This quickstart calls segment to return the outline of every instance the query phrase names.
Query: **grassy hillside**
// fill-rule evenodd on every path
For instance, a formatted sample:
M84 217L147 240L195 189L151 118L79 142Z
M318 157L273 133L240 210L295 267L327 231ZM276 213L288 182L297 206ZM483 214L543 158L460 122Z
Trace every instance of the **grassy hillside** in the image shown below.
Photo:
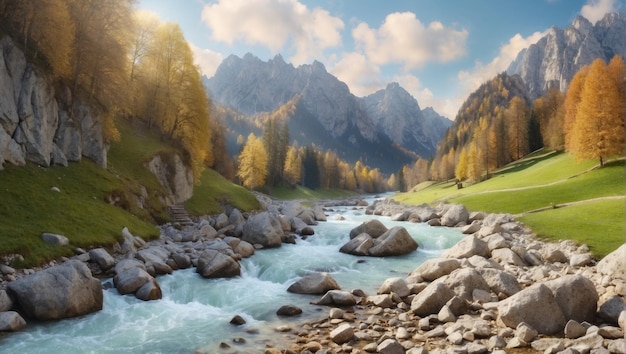
M314 190L298 185L294 187L276 187L271 189L270 195L279 199L289 200L292 199L328 199L348 197L356 195L354 192L343 190L323 190L325 189Z
M161 203L166 191L143 165L156 153L176 153L176 149L161 141L158 136L140 125L134 125L127 121L119 121L118 126L121 133L121 141L112 144L108 156L108 169L102 169L87 159L79 163L72 163L67 167L56 166L43 168L30 164L24 167L17 167L7 164L4 171L0 171L0 188L2 195L0 206L0 255L22 254L25 261L14 263L15 266L33 266L58 257L72 255L75 247L89 248L100 246L108 247L121 240L121 229L127 226L132 233L148 239L159 236L155 225L169 220L166 206ZM197 214L209 214L221 212L221 205L230 204L244 210L258 209L258 203L251 193L227 181L214 171L208 170L203 173L201 183L196 185L194 190L195 196L188 203L191 212ZM69 238L71 246L61 248L48 245L41 240L41 234L45 232L61 234ZM57 187L61 192L53 191L51 187ZM137 202L138 198L142 200L141 207Z
M539 236L554 240L569 239L588 244L595 255L601 257L613 250L625 241L625 226L624 197L626 197L626 187L624 183L624 160L613 161L602 168L594 168L595 161L576 162L568 154L552 152L541 152L513 163L494 173L491 179L458 190L454 182L436 183L429 182L418 185L411 192L397 195L393 199L412 204L429 203L434 204L444 201L464 204L471 210L478 210L490 212L502 212L515 214L536 232Z

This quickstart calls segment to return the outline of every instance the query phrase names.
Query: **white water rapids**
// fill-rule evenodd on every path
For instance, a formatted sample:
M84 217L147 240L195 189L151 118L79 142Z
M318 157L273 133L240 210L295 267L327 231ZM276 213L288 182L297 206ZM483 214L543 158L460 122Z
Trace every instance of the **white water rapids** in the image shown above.
M0 353L169 353L218 352L220 342L228 343L234 350L262 352L266 343L271 342L274 328L284 324L295 327L304 320L326 316L328 307L309 305L310 300L318 300L320 296L290 294L285 290L298 278L311 272L328 271L344 290L359 288L373 295L384 280L391 277L404 277L425 260L436 256L456 243L462 236L458 230L404 222L393 222L387 217L364 215L364 208L336 207L328 216L328 221L315 226L315 235L305 240L298 239L296 245L284 244L280 248L257 251L251 258L242 260L242 276L230 279L203 279L192 269L176 271L171 275L157 277L163 292L162 300L144 302L131 296L121 296L114 287L104 291L104 307L102 311L78 318L46 323L29 323L24 331L0 336ZM418 250L406 256L379 258L354 256L340 253L339 248L349 240L349 231L361 223L376 217L388 227L404 226L419 244ZM278 318L275 313L279 306L292 304L303 308L303 314L294 318ZM236 314L242 316L248 322L242 326L234 326L228 323ZM234 338L245 338L245 344L233 343ZM344 216L345 220L337 220L338 215Z

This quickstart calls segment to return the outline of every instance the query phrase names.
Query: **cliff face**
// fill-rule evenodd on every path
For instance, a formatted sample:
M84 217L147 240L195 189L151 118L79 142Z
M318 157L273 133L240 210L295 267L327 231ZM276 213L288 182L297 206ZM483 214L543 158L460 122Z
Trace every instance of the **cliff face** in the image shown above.
M519 74L527 87L530 99L534 99L542 95L549 89L554 87L564 91L575 74L584 66L589 64L598 57L608 62L615 55L626 56L626 13L609 13L600 21L593 25L586 19L580 16L575 19L569 27L562 29L555 27L551 28L544 37L534 44L519 53L515 61L506 69L509 75Z
M23 165L28 161L46 167L54 164L67 165L68 161L79 161L86 156L104 168L107 164L107 145L103 140L99 115L88 106L80 102L73 102L73 108L69 106L70 98L68 89L57 91L45 74L26 60L24 55L7 35L0 39L0 170L5 162L17 165Z

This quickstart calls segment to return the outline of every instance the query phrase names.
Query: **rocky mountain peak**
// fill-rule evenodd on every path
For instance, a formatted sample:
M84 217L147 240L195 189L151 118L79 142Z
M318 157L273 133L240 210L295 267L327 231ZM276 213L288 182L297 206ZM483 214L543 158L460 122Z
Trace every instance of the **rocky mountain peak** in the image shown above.
M616 54L626 58L626 13L610 13L594 25L582 16L578 16L571 25L564 29L553 27L536 43L521 51L506 71L510 75L519 74L527 88L530 99L534 99L542 95L550 88L555 87L564 91L575 74L585 65L591 64L596 58L600 58L608 62Z

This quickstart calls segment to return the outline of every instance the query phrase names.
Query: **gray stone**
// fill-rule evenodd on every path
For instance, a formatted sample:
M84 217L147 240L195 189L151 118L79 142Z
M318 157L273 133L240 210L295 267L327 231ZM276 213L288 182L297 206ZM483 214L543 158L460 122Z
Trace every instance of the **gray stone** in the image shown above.
M586 328L582 326L579 322L570 319L567 323L564 330L564 334L566 338L574 339L577 338L584 336L586 333Z
M365 222L350 231L350 239L352 239L363 233L369 234L372 238L376 238L388 231L387 227L385 227L378 219L374 219Z
M404 354L405 350L404 349L400 343L393 339L389 338L390 339L386 339L377 346L377 352L383 354Z
M267 212L263 212L252 216L248 219L243 228L243 233L242 240L254 245L259 244L266 248L279 247L282 242L283 231L279 220L271 215Z
M454 204L444 214L441 219L441 225L446 226L452 227L462 222L467 222L469 218L469 214L467 210L464 205L458 204Z
M367 297L367 301L375 306L383 308L390 308L394 306L394 302L390 294L381 294L383 295L379 295L369 296Z
M517 325L515 333L515 336L523 341L523 342L528 343L532 342L538 335L538 332L531 326L524 322L522 322Z
M354 255L363 256L369 256L369 249L374 246L374 240L368 233L363 233L351 239L345 244L340 248L340 252Z
M292 305L283 305L277 310L276 314L279 316L292 317L303 313L302 309L296 306Z
M105 271L111 268L115 265L115 259L103 248L97 248L89 251L89 256L92 261L98 264L101 269Z
M511 274L500 270L488 268L483 268L477 270L481 275L488 285L493 292L497 294L502 293L506 295L506 296L510 296L520 291L521 287L517 280L515 276L511 275Z
M612 252L601 260L600 260L596 266L596 268L600 274L607 275L614 279L620 279L626 281L626 243L624 243L616 250Z
M395 277L393 278L389 278L385 280L378 290L378 294L387 294L394 293L403 298L409 295L410 291L405 280L399 277Z
M508 248L498 248L500 249L495 249L491 251L492 260L493 259L502 264L508 264L518 266L526 266L526 263L514 252Z
M357 302L355 296L350 293L350 292L338 290L330 290L318 301L312 303L317 305L336 306L340 307L351 306L355 305Z
M43 233L41 236L42 240L47 243L52 245L59 246L64 246L69 245L69 240L67 237L60 235L49 233Z
M607 349L610 353L619 354L626 354L626 339L622 338L623 339L618 339L610 342Z
M414 297L411 303L411 310L415 314L423 317L429 315L438 313L441 309L455 294L453 290L445 284L441 282L434 282L430 284L421 292Z
M348 324L343 324L338 327L330 332L330 337L333 342L339 344L343 344L350 341L354 336L354 329Z
M566 323L566 320L551 290L543 284L536 284L525 289L502 301L498 304L499 319L507 326L511 328L516 328L519 323L525 322L537 330L540 334L553 334L562 331Z
M136 291L135 296L139 299L144 301L157 300L162 298L162 292L160 287L156 279L152 278L146 282Z
M114 277L114 284L119 293L123 295L128 294L133 294L137 292L143 285L151 280L152 276L146 271L145 267L131 267L123 269L119 269L116 265L116 274Z
M93 277L88 267L80 261L70 260L60 265L45 269L19 279L8 284L8 290L14 298L16 303L26 316L39 320L52 320L79 316L101 310L103 305L103 295L100 281Z
M340 287L336 281L328 273L322 272L324 273L316 273L305 276L300 279L288 287L287 292L302 294L324 294L330 290L340 290Z
M444 252L441 257L448 258L469 258L475 255L484 257L488 257L490 252L488 247L486 243L472 235L470 235L465 237L452 247Z
M612 326L603 326L598 329L597 333L606 339L616 339L624 337L624 333L620 328Z
M579 322L587 321L592 322L595 318L598 295L597 291L593 282L581 275L567 275L560 278L548 281L544 283L552 292L556 301L560 308L566 320L573 319Z
M214 249L208 249L203 253L202 253L198 259L197 267L197 271L203 278L227 278L241 275L241 271L239 263L232 257Z
M26 322L20 315L20 314L14 311L9 311L5 312L0 312L0 332L13 332L18 331L26 327Z
M571 266L576 267L581 267L590 265L593 263L593 259L590 254L586 253L582 254L575 254L571 256L569 262Z
M438 313L437 316L438 321L444 323L452 322L456 321L456 317L448 305L444 305Z
M478 289L486 291L490 291L490 287L477 270L470 268L461 268L454 271L445 279L444 283L451 289L461 298L467 301L473 301L473 294L474 290Z
M418 275L422 277L425 281L432 281L449 274L453 271L457 269L461 266L460 262L456 259L442 258L435 258L427 260L415 269L409 274L411 276Z
M12 309L13 307L13 301L9 295L5 290L0 289L0 312L8 311Z
M618 325L618 320L621 312L626 310L626 305L621 297L617 295L615 295L603 302L600 306L598 311L598 315L605 321L610 324L614 325Z
M368 254L371 256L381 257L403 255L412 252L418 248L417 242L415 241L404 227L396 226L374 239L374 246L368 250Z

